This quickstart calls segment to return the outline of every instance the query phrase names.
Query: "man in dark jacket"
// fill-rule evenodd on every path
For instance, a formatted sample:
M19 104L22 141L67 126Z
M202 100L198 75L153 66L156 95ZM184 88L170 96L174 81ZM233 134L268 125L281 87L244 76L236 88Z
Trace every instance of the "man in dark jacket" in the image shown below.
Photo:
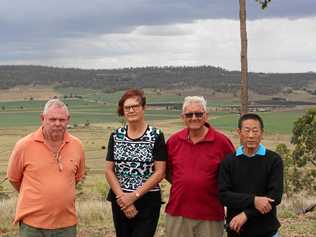
M222 162L219 174L219 185L220 199L227 208L227 213L228 237L270 237L278 236L278 230L280 224L277 218L276 207L281 201L283 190L283 165L282 160L278 154L265 148L261 142L263 135L263 123L261 117L256 114L245 114L239 119L238 130L241 146L237 149L235 153Z

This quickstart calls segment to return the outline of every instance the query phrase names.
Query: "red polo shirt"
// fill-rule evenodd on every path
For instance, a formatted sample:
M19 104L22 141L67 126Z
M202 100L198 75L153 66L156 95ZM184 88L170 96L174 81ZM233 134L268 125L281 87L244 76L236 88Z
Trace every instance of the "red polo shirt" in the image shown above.
M209 130L207 134L203 140L194 145L189 138L189 132L187 128L180 131L171 136L167 142L168 156L168 166L171 170L172 185L168 203L165 211L170 215L175 216L181 216L193 219L199 220L220 221L224 219L224 209L218 198L218 186L217 179L220 162L229 154L234 153L234 147L230 140L224 135L213 129L210 125L206 124Z

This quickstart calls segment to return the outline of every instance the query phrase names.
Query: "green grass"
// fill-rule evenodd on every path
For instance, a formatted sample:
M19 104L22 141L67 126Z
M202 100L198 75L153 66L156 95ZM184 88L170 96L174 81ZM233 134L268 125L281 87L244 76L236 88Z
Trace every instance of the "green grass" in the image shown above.
M71 94L75 95L84 94L84 99L73 98L63 100L68 106L71 113L71 124L83 124L88 120L90 124L97 123L103 123L116 122L121 120L116 113L116 109L117 101L123 92L118 92L107 94L101 92L88 90L76 90L76 93L70 89L64 89L60 91L64 94ZM46 101L25 101L0 102L0 127L5 127L34 126L40 124L40 114ZM294 121L303 114L303 111L291 111L289 112L270 112L260 113L264 119L266 133L275 133L290 134L292 130ZM237 128L238 114L223 112L210 112L210 120L211 124L221 130L231 131ZM181 111L167 110L152 110L148 109L145 114L146 118L149 122L170 119L178 119ZM182 102L183 96L160 96L152 92L148 96L148 103L156 102ZM233 101L211 102L212 105L219 104L233 103Z
M263 118L265 124L265 128L266 132L272 133L276 131L280 133L292 133L292 130L294 126L294 122L300 117L304 114L304 111L289 111L285 112L273 112L263 113L261 114Z
M116 122L121 120L116 113L115 108L112 107L106 108L96 106L89 108L89 106L79 106L79 105L71 110L71 124L82 124L89 120L90 123L101 123ZM292 130L294 122L304 113L302 112L276 112L272 113L261 113L265 124L265 133L275 133L290 134ZM12 111L0 111L0 127L9 127L32 126L40 125L40 117L41 109L31 108L28 111L27 109ZM210 123L215 127L222 130L231 131L237 127L238 116L237 114L219 113L212 113L210 116ZM161 110L148 110L145 114L146 118L149 122L153 121L179 118L180 111Z
M116 113L114 108L110 108L102 110L102 108L91 108L93 109L85 108L76 108L71 111L71 119L70 124L82 124L89 120L90 123L102 123L117 122L121 120ZM14 127L31 126L35 126L40 124L40 110L35 111L29 110L25 110L21 111L17 110L18 111L4 111L0 112L0 127ZM145 115L148 121L159 120L171 119L179 117L179 112L171 111L167 113L164 110L163 112L155 110L152 111L148 110Z
M0 112L0 127L17 127L37 125L40 124L40 113L38 112L24 111L19 111L17 112Z
M37 101L23 100L21 101L12 101L0 102L0 109L3 111L17 110L30 109L40 109L44 107L45 101ZM23 109L21 108L22 106L23 108Z
M262 116L265 128L265 133L272 133L291 134L294 124L294 123L299 117L303 115L304 111L287 111L285 112L270 112L258 113ZM210 121L213 126L223 130L232 131L238 127L238 122L239 114L227 114L223 113L219 114L215 113L216 114L211 114L211 117ZM212 118L212 117L216 116L213 120Z

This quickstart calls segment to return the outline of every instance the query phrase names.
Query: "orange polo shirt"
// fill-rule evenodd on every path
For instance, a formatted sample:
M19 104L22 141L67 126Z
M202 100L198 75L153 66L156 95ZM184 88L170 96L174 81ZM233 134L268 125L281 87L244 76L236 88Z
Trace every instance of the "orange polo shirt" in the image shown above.
M66 132L64 136L64 140L59 153L59 162L44 142L44 138L42 132L42 127L35 132L28 135L17 142L10 158L7 174L9 180L21 184L16 210L16 214L14 223L22 222L34 227L48 229L54 229L72 226L77 223L77 219L75 207L75 185L84 175L85 163L83 147L79 139Z

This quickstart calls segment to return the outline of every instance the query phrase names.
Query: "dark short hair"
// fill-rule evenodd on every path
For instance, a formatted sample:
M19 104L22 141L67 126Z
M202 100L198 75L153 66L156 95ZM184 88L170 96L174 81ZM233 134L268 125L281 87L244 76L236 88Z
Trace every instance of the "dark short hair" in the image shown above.
M258 121L262 130L264 129L264 126L262 118L258 115L253 113L247 113L243 115L239 118L238 124L238 128L241 129L242 127L242 125L243 121L248 120L253 120Z
M146 98L143 91L139 89L128 89L122 96L119 101L118 104L117 112L119 116L124 116L124 102L128 99L133 97L137 97L138 101L143 108L146 104Z

